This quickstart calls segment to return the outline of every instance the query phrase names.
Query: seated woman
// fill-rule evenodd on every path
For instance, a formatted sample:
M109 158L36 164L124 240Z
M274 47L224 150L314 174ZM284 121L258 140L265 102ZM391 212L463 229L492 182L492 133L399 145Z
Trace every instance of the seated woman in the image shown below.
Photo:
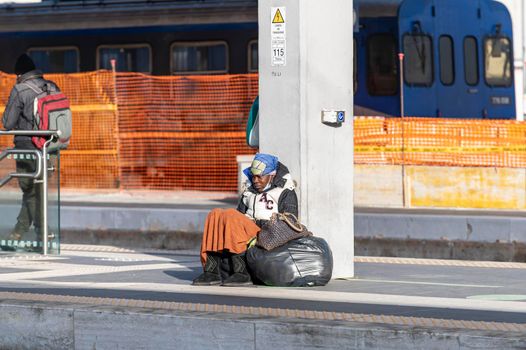
M204 267L204 272L193 281L193 285L220 285L231 286L251 284L251 278L247 270L244 255L247 248L247 242L258 234L263 223L270 218L273 213L288 212L298 216L298 200L294 190L295 185L286 166L279 162L277 157L267 154L256 154L250 167L244 170L250 185L241 195L237 209L214 209L208 214L205 225L201 248L201 261ZM229 271L221 271L222 266L221 261L227 257L229 264ZM229 276L222 281L220 272L227 272Z

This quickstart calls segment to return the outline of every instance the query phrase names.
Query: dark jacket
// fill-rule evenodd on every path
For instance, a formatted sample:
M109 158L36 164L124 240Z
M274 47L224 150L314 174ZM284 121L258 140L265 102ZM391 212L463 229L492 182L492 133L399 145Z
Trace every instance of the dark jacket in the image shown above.
M294 190L286 189L281 193L278 202L278 212L282 213L284 212L288 212L298 216L298 199L296 194ZM270 187L263 192L269 191L277 187L283 188L288 180L282 178L290 172L286 166L279 162L277 167L276 174L273 179ZM241 196L237 209L238 211L244 214L247 212L248 208L243 202ZM259 192L251 185L247 190L253 193L257 194ZM260 226L264 223L260 220L256 223Z
M28 81L41 88L47 83L55 84L44 79L42 73L38 70L33 70L22 75L17 78L17 82L11 91L7 105L3 115L3 125L6 130L33 130L34 121L33 110L34 99L38 94L24 83ZM15 136L14 140L15 148L22 149L35 149L30 136Z

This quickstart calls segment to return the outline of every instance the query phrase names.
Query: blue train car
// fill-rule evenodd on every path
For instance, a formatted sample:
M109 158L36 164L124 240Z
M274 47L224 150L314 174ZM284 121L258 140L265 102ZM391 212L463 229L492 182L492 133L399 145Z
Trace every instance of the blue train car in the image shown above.
M368 0L356 0L360 26L355 31L354 39L355 51L355 114L397 116L515 119L515 99L513 75L512 26L510 14L504 4L491 0L386 0L382 1Z
M359 18L354 37L355 58L355 115L372 115L465 118L493 118L516 119L513 71L512 28L510 15L505 6L495 0L354 0ZM183 74L214 74L258 72L257 0L171 0L155 2L144 0L96 0L54 1L48 0L35 4L0 4L0 47L4 53L0 58L0 71L11 72L14 60L21 52L28 52L46 73L87 71L111 68L111 59L116 59L118 71L136 71L156 75ZM404 54L403 65L399 60L399 52Z
M124 72L140 72L153 75L188 74L236 74L257 71L258 49L257 0L162 0L158 1L138 0L45 0L39 3L0 4L0 71L11 73L16 59L23 52L28 53L44 73L71 73L111 68L111 61L116 60L116 70Z

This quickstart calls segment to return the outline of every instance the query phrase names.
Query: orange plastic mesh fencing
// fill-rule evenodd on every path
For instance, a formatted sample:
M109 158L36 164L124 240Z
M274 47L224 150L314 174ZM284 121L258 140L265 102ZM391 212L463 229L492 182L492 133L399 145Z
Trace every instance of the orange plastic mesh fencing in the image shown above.
M118 177L117 147L118 143L117 122L114 86L113 82L114 78L111 72L101 71L97 72L70 74L52 74L46 75L46 79L53 80L70 99L73 118L73 137L68 150L62 152L61 163L61 186L73 188L116 188L119 182ZM3 111L9 95L15 81L15 75L0 74L0 111ZM12 137L1 137L0 140L2 149L12 145Z
M119 142L117 111L117 106L115 102L115 91L114 76L111 72L101 71L88 73L68 74L52 74L46 75L46 79L54 80L70 100L73 117L73 124L72 139L70 145L66 151L61 152L61 186L72 188L118 188L119 182L118 146Z
M5 104L9 97L12 88L17 78L13 75L4 74L0 72L0 110L3 114L5 108ZM0 150L3 150L8 147L12 145L12 137L0 137ZM2 169L6 168L5 165L2 165Z
M61 186L72 188L173 189L227 191L235 191L237 187L237 167L236 156L242 154L254 154L255 150L248 147L245 142L245 127L249 110L258 90L258 75L183 76L155 77L137 73L113 73L106 71L88 73L70 74L50 74L45 77L54 81L70 99L73 116L73 135L69 148L61 153ZM0 74L0 104L5 104L15 80L14 75ZM1 137L2 149L12 144L12 138Z
M128 189L178 189L232 191L237 190L237 155L256 153L245 143L245 127L250 107L258 92L258 75L188 76L153 77L140 74L117 74L117 82L120 144L119 161L121 168L122 187Z
M0 111L3 113L5 101L7 101L12 87L15 81L15 75L0 74ZM5 159L0 162L0 179L4 178L10 173L15 172L15 162L11 159ZM12 137L0 137L0 152L12 145ZM12 181L5 186L12 187L17 186L16 181Z
M237 155L253 154L257 151L245 145L245 126L251 104L258 92L258 75L184 76L154 77L137 73L113 73L106 71L72 74L50 74L45 77L56 82L71 100L73 116L73 137L69 148L61 153L61 186L70 188L137 189L235 191L237 187ZM526 167L526 122L491 120L461 120L457 119L356 117L354 121L355 143L355 164L393 164L510 167ZM15 80L15 76L0 73L0 112L2 112ZM4 160L0 167L0 176L13 168L14 162ZM12 137L0 137L0 148L4 149L12 144Z
M495 120L474 120L423 118L404 118L360 117L354 120L355 164L396 164L419 165L468 166L513 167L526 167L526 123L519 121Z

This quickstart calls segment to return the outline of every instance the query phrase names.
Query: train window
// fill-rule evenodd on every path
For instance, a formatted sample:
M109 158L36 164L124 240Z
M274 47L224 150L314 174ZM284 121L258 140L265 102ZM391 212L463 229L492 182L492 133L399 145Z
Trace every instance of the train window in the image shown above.
M396 52L396 42L394 37L390 34L377 34L369 36L367 43L367 87L370 95L392 95L396 94L398 90L397 77Z
M31 48L28 50L28 54L33 60L37 68L46 73L73 73L79 71L79 51L77 47L39 47L37 48Z
M440 71L440 79L443 85L450 85L454 83L455 76L454 61L454 54L453 41L451 37L447 35L444 35L439 37L439 49Z
M124 44L126 45L102 45L97 48L97 65L98 69L103 69L112 70L111 62L112 60L116 60L116 71L123 72L136 72L151 73L152 69L151 64L151 49L149 45L145 44L134 44L130 45Z
M258 70L258 40L254 40L249 42L248 47L248 71L251 72L257 72Z
M215 73L224 73L228 71L228 52L226 42L179 42L172 44L171 50L171 70L173 74L190 73L198 74Z
M410 85L417 85L428 86L433 83L433 71L432 42L429 36L421 34L407 34L403 36L404 59L404 78L406 83Z
M477 44L476 38L472 36L464 37L464 71L466 84L474 86L478 84L479 80L479 76Z
M485 39L484 46L485 68L485 79L487 84L491 86L502 86L506 87L511 86L512 82L511 67L511 50L510 41L508 38L500 37L489 37Z

